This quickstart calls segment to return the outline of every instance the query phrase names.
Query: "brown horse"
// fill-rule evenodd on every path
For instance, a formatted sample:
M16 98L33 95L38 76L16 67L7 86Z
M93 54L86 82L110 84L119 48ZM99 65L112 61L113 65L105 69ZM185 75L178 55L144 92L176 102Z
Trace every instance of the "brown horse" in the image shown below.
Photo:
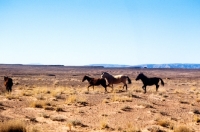
M13 83L12 79L6 76L4 76L4 84L6 88L6 89L8 92L12 92L12 89Z
M127 85L126 81L128 80L128 84L131 84L131 81L129 77L124 75L118 75L114 76L106 72L103 72L101 76L101 78L106 78L109 84L107 85L110 86L112 89L113 92L113 84L117 84L122 82L124 84L123 88L123 90L125 86L126 88L126 92L127 90Z
M86 79L89 83L88 90L89 92L89 87L93 86L93 90L94 90L94 86L102 85L105 89L105 92L107 92L107 89L106 80L102 78L90 78L90 77L85 75L82 80L83 83Z

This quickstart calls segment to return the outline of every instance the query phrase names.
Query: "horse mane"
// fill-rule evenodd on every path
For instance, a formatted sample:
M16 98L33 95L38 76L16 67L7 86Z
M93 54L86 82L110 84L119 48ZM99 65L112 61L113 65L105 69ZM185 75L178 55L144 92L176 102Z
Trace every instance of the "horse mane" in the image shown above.
M104 74L114 78L115 77L107 72L103 72L102 75L104 75Z
M139 74L146 78L149 78L147 76L142 73Z

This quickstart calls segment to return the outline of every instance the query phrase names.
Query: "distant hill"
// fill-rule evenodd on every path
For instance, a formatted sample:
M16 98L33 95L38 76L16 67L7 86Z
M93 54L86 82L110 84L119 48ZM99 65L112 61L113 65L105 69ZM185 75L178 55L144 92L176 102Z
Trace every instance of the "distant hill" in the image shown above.
M91 64L87 66L102 66L106 68L113 68L126 67L132 67L130 65L126 65L114 64Z
M175 68L190 69L200 69L200 64L194 64L178 63L175 63L171 64L150 64L134 65L128 65L112 64L92 64L88 66L102 66L106 68L130 68L128 67L133 68Z

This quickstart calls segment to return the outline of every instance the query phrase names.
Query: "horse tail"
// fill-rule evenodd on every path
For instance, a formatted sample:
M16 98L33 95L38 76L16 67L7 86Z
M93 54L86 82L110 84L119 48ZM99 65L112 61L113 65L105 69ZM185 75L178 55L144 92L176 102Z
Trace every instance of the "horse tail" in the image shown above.
M161 81L162 86L164 86L164 81L160 78L159 78Z
M131 84L131 80L127 75L128 83L129 84Z

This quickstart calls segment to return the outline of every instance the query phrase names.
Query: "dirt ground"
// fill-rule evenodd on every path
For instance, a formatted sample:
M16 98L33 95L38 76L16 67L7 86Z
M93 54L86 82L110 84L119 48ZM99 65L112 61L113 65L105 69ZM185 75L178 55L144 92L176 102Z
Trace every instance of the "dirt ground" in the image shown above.
M4 122L8 120L21 120L26 123L28 131L33 132L60 132L73 131L77 132L104 131L111 131L132 132L136 131L147 132L172 132L176 130L187 129L191 131L200 132L200 70L172 69L146 69L116 68L86 67L43 66L33 66L11 65L0 65L0 75L2 79L0 79L0 122ZM114 85L114 91L108 87L108 93L104 93L104 88L101 86L90 87L89 92L87 91L88 81L82 82L83 75L88 75L99 79L103 71L109 72L110 74L117 75L121 74L129 76L133 83L128 84L128 91L122 90L123 83ZM135 81L135 79L140 72L142 72L149 77L158 77L162 78L165 84L164 87L160 85L157 93L155 86L147 86L147 94L143 93L142 85L143 85L141 81ZM12 78L14 83L12 94L7 93L3 81L3 76L8 76Z

